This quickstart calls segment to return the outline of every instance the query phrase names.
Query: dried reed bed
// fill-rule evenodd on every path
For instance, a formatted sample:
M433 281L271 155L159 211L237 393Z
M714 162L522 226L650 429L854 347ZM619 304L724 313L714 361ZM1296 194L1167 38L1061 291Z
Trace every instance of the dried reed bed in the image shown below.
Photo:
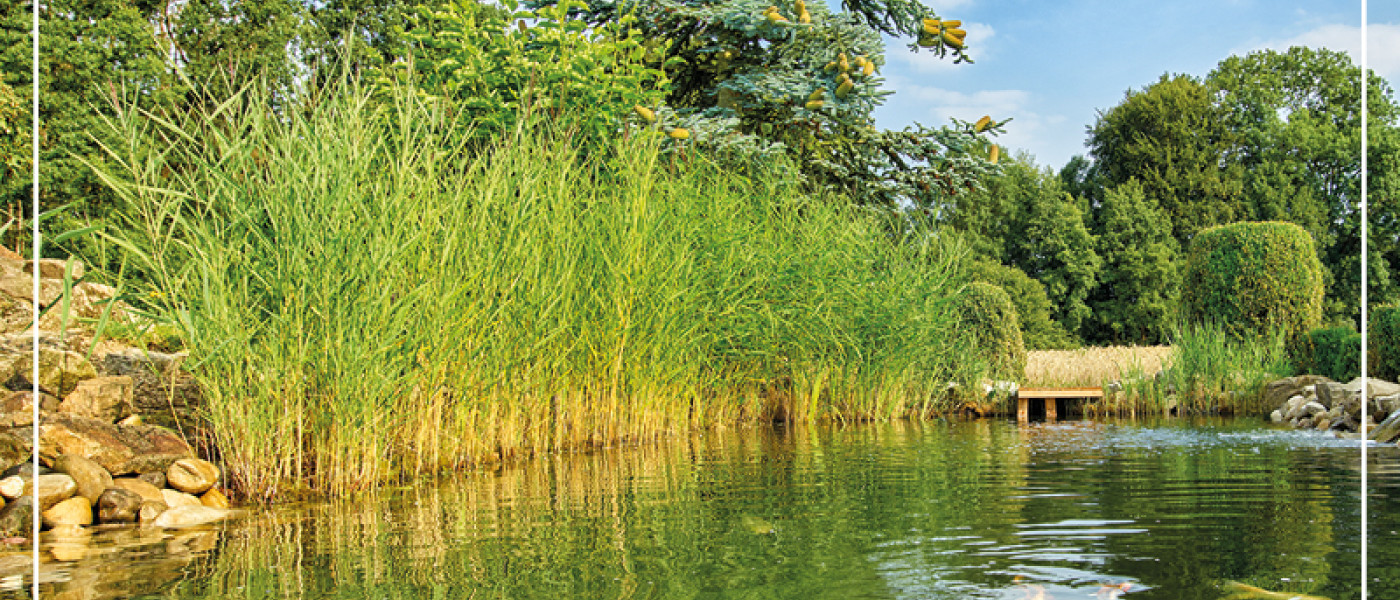
M1059 387L1098 386L1110 381L1119 381L1130 375L1139 374L1151 376L1170 365L1172 354L1172 346L1115 346L1074 349L1076 350L1042 350L1029 352L1023 386L1055 386Z

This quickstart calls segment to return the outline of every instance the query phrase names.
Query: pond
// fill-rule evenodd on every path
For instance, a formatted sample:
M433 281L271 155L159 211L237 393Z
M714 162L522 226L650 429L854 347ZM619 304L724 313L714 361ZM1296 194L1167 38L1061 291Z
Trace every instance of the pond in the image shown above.
M979 420L712 431L655 445L549 457L340 502L275 507L217 529L164 533L131 529L93 532L87 539L60 539L40 576L45 598L636 598L870 599L955 598L1024 599L1220 599L1231 582L1340 600L1360 597L1360 456L1356 445L1321 433L1265 428L1254 420L1085 421L1027 425ZM1389 447L1371 449L1371 598L1400 598L1400 451ZM0 581L17 598L25 577L12 574Z

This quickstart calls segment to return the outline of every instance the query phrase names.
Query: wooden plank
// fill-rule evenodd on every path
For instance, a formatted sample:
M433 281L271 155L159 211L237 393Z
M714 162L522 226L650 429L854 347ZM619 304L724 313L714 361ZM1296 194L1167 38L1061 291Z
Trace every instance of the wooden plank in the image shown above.
M1018 398L1017 411L1017 419L1018 423L1025 423L1029 421L1029 398L1023 397Z
M1092 388L1084 387L1080 388L1019 388L1017 392L1019 398L1099 398L1104 396L1102 388L1096 387Z
M1054 398L1046 398L1041 401L1044 403L1046 416L1046 421L1052 423L1057 420L1057 408L1058 400Z

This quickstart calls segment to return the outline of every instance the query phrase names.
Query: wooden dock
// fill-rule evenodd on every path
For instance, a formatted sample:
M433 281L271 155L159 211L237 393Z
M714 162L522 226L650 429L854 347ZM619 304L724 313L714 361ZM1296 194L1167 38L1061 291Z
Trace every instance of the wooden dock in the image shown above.
M1054 422L1057 418L1059 399L1077 399L1102 398L1104 394L1102 387L1072 387L1070 388L1019 388L1017 392L1017 422L1029 422L1029 409L1031 400L1039 400L1043 402L1047 422Z

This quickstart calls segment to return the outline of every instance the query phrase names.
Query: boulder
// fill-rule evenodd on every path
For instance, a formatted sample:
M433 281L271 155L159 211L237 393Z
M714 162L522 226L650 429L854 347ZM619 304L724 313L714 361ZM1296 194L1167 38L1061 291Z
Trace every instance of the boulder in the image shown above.
M1316 391L1317 401L1325 407L1330 407L1341 403L1353 396L1359 397L1360 387L1360 381L1354 381L1346 384L1340 383L1330 382L1317 385Z
M8 504L0 511L0 537L29 537L32 532L32 517L34 513L34 504L32 496L23 496Z
M2 496L7 500L13 500L19 498L23 493L26 487L26 483L24 477L17 475L14 475L0 479L0 496Z
M79 496L74 496L58 503L42 512L42 521L46 527L55 527L65 525L91 525L93 521L92 505L86 498Z
M6 478L17 475L26 478L33 478L35 469L32 460L25 460L0 472L0 478ZM38 467L38 474L42 475L53 472L41 463Z
M1395 412L1388 416L1386 419L1369 431L1368 439L1381 443L1388 443L1393 442L1400 438L1400 412Z
M119 425L126 426L138 426L144 424L144 422L139 414L132 414L118 422Z
M0 290L0 333L22 332L31 328L33 324L33 310L32 305L29 301L16 298Z
M1320 382L1331 381L1325 377L1309 375L1285 378L1266 383L1263 394L1267 406L1280 407L1291 398L1295 396L1307 396L1311 395L1309 388Z
M58 473L53 473L39 476L26 482L26 487L22 495L29 495L37 493L37 497L41 511L46 510L58 503L71 498L77 494L77 484L69 475Z
M198 428L203 423L195 414L202 401L198 386L192 376L180 368L186 354L170 354L130 348L122 348L99 354L95 352L95 360L104 374L130 377L133 382L133 395L134 411L148 423L175 428L194 426Z
M98 497L107 489L113 485L113 478L104 468L92 461L77 455L62 455L52 460L52 468L59 472L69 475L77 484L78 494L95 503Z
M75 390L62 400L58 412L94 418L110 423L131 415L134 409L133 400L133 380L126 376L109 376L90 379L79 382Z
M61 281L65 278L65 274L68 270L71 262L71 270L69 277L71 281L76 281L81 279L85 273L84 264L79 260L71 258L67 259L39 259L38 261L26 260L22 270L23 273L33 275L37 270L41 279L53 279Z
M0 277L0 294L6 295L15 300L23 302L31 302L35 300L33 280L31 274L17 273ZM50 305L61 296L63 289L62 281L50 279L40 279L38 301L41 307L46 307Z
M227 509L232 507L228 499L219 488L215 487L208 490L199 498L202 505L214 508Z
M162 489L161 493L165 504L172 508L183 506L203 506L198 498L190 494L169 489Z
M0 468L7 472L11 469L28 467L32 471L32 455L29 449L31 440L23 439L8 432L0 431Z
M1384 416L1400 410L1400 393L1394 395L1380 396L1371 398L1371 407L1370 411L1372 415L1384 417Z
M227 519L232 515L233 511L199 505L191 506L175 506L165 511L155 518L154 523L157 527L170 528L178 528L199 526Z
M1270 414L1270 418L1273 423L1280 423L1284 421L1283 413L1279 410L1275 410Z
M211 463L197 458L188 458L174 461L166 472L167 483L174 489L192 494L199 494L211 488L219 479L220 473L218 468Z
M40 456L50 461L62 454L78 455L94 461L114 476L165 469L176 460L193 456L193 451L177 434L165 428L154 426L123 427L99 420L70 414L59 413L46 416L40 426ZM13 428L9 431L23 441L27 452L29 438L32 434L29 427Z
M33 392L29 390L13 391L1 401L0 399L0 413L24 412L32 414L34 399ZM45 412L57 412L60 401L57 397L40 392L40 411Z
M167 487L167 481L165 473L162 471L147 471L149 472L138 473L137 478L148 483L158 489Z
M155 501L147 500L142 502L138 512L138 518L140 523L144 524L151 523L161 514L170 508L162 501Z
M117 478L113 480L113 486L122 489L135 493L144 500L164 502L164 497L161 489L143 480L135 478Z
M1330 429L1335 432L1349 432L1356 431L1358 426L1356 420L1351 417L1351 415L1343 414L1331 421Z
M76 389L79 382L97 377L96 369L86 358L75 352L41 347L39 355L39 369L38 384L43 392L63 398ZM17 369L15 374L17 378L26 383L31 383L32 374L31 369ZM29 364L34 359L32 350L20 354L17 360L21 364Z
M98 517L101 523L129 523L138 521L140 508L145 500L142 495L132 491L116 487L112 487L104 491L100 496L97 503Z

